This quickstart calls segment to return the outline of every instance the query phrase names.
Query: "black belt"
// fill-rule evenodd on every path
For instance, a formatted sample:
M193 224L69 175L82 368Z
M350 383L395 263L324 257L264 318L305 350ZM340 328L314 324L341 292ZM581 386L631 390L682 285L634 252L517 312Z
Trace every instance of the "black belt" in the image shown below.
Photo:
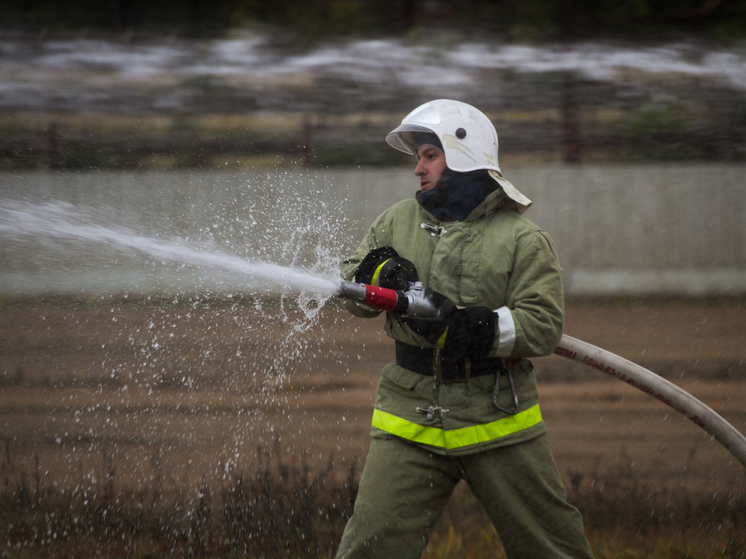
M396 341L395 344L397 365L409 370L425 376L435 376L438 381L446 383L453 382L464 382L471 378L495 374L504 370L505 364L503 358L469 358L453 359L438 352L439 364L435 362L436 356L436 350L431 348L423 348Z

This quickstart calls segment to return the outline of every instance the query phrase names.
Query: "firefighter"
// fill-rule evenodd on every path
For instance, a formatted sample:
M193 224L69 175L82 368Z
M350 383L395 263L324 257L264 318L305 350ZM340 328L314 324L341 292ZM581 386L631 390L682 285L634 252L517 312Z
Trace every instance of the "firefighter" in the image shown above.
M485 509L497 531L509 558L592 558L579 511L570 505L547 441L539 405L535 374L529 358L551 354L562 334L564 310L561 270L551 237L522 215L532 202L503 177L498 162L498 139L494 126L482 112L463 102L442 99L428 102L414 110L385 138L392 147L417 157L415 172L421 187L414 197L397 203L377 218L351 258L342 263L343 279L403 290L413 281L421 280L438 307L438 317L425 319L387 313L384 332L394 340L396 362L383 366L374 405L371 443L353 512L341 540L337 559L362 558L419 559L456 485L463 479ZM347 300L347 309L358 317L375 317L379 312Z

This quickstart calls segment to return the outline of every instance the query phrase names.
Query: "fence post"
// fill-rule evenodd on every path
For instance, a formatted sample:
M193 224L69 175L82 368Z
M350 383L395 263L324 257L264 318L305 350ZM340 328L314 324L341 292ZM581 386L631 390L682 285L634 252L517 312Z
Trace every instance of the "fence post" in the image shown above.
M562 122L562 132L564 159L566 163L576 164L580 163L581 158L577 104L575 88L575 77L572 72L566 71L562 73L562 104L561 108Z
M314 138L313 137L314 128L308 116L305 116L303 124L304 147L303 166L307 168L313 167L315 163L315 157L313 143Z
M62 168L61 159L60 136L59 126L57 122L53 121L48 128L49 142L50 168L53 170L59 170Z

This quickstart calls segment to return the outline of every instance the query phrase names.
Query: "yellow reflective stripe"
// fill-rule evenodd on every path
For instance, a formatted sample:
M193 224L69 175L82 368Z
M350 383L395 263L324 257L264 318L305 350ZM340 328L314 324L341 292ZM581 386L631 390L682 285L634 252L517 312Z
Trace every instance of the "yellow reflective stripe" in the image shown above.
M423 426L403 419L378 409L374 409L372 425L377 428L408 440L442 448L446 448L445 439L445 430Z
M441 336L438 341L437 346L441 349L443 349L445 345L446 338L448 331L449 326L446 326L446 328Z
M379 272L389 259L387 259L377 267L372 277L371 281L371 285L376 286L377 286Z
M506 417L489 423L447 431L439 428L423 426L378 409L374 409L372 425L381 430L414 442L451 450L486 442L501 438L529 428L540 423L542 419L539 405L537 404L515 415Z

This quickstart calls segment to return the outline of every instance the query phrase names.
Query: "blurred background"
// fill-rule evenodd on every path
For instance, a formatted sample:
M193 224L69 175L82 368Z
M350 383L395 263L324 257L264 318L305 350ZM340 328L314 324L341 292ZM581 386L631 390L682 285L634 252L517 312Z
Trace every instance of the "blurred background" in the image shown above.
M434 97L454 97L475 105L492 118L501 138L501 155L507 168L523 163L668 162L740 162L745 157L744 58L742 38L746 24L746 6L738 0L640 0L617 2L573 0L394 0L387 2L360 0L192 0L183 3L170 0L69 0L65 2L8 0L0 7L2 68L0 165L5 169L150 169L304 165L321 167L403 165L407 160L380 140L409 110Z
M746 0L187 0L5 0L0 5L0 445L0 554L5 557L332 557L354 497L367 445L378 368L394 355L378 321L353 320L326 296L289 279L297 274L334 280L339 264L381 211L418 190L412 159L388 147L384 136L418 105L434 98L454 98L474 105L491 117L499 136L503 174L535 202L527 215L554 238L564 270L568 333L639 363L685 388L746 433L746 165ZM535 361L550 441L572 500L582 512L597 557L746 557L744 467L694 424L632 387L554 355ZM504 557L498 538L469 492L460 487L426 552L426 557ZM253 270L191 265L203 254L246 262Z

